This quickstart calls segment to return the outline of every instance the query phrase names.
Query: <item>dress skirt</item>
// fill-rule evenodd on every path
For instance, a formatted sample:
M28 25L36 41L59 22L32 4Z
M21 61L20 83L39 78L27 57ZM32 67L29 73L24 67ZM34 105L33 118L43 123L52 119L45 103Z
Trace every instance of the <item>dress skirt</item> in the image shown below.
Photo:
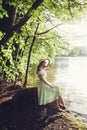
M45 105L54 101L60 96L60 94L58 86L53 86L57 89L50 88L47 84L42 81L41 83L40 81L40 86L38 88L38 104L41 105Z

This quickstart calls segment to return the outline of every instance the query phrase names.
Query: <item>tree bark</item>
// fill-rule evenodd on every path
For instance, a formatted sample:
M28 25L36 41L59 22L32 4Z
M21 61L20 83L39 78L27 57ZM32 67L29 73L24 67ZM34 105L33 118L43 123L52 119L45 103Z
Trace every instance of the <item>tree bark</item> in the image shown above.
M44 0L38 0L40 1L36 0L32 6L25 15L16 25L12 26L12 28L10 29L8 34L5 34L3 38L2 39L1 41L0 39L0 47L1 49L1 45L5 45L13 35L15 30L16 33L20 28L21 30L22 25L23 27L25 23L29 20L32 15L31 14L32 10L36 10ZM10 36L10 34L11 34L11 35Z

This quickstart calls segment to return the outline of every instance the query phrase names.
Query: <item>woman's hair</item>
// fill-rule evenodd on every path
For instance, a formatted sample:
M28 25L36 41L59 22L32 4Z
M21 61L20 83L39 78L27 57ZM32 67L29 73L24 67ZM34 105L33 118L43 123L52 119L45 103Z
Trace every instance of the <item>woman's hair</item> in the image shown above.
M40 67L45 61L46 60L41 60L43 61L40 61L39 65L37 67L37 73L40 69Z
M47 67L50 62L50 60L49 59L45 59L40 61L38 66L37 67L37 73L40 69L40 66L44 63L45 63L44 67Z

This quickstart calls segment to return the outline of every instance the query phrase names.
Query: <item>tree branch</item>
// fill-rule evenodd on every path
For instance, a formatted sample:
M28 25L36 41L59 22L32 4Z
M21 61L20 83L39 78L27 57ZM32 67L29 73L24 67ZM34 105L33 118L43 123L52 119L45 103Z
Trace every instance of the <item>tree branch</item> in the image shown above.
M5 45L6 43L6 41L7 43L12 36L13 36L14 32L15 31L19 30L29 19L32 15L31 16L31 11L37 9L44 0L38 0L40 1L36 0L32 6L21 20L9 30L8 34L5 34L1 41L0 42L0 47L1 49L1 45Z
M19 23L14 26L13 26L12 30L15 31L16 31L22 27L29 19L32 15L31 14L32 10L34 10L38 8L38 6L45 0L38 0L40 1L36 0L35 2L25 15L19 22Z
M39 35L45 34L52 30L58 26L62 24L57 24L57 25L43 32L39 33L36 34Z

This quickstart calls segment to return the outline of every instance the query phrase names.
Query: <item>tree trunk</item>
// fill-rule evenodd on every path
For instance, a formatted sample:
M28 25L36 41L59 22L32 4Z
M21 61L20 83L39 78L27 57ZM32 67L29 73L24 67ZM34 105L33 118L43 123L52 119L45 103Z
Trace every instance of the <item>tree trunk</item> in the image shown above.
M26 24L27 21L31 18L32 14L31 13L32 11L37 9L44 0L38 0L40 1L36 0L33 4L32 6L24 16L16 25L14 25L7 31L10 31L6 34L4 36L2 39L1 41L0 39L0 48L1 50L1 45L4 45L5 47L6 44L13 35L15 31L16 33L20 28L21 30L22 25L23 27L25 23Z
M38 23L35 31L31 45L29 50L28 57L27 66L26 71L25 78L23 86L23 88L26 88L27 83L28 73L30 63L30 59L33 46L35 42L36 36L37 30L38 32L39 23Z

